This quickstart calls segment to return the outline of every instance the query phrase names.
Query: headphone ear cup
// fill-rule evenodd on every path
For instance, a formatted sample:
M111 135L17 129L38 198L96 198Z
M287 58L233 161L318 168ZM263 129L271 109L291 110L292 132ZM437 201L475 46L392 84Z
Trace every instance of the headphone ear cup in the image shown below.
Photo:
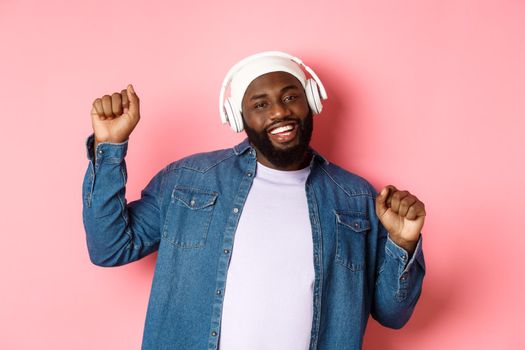
M322 104L319 90L318 85L313 79L307 79L305 86L305 91L308 103L313 114L319 114L322 110Z
M241 132L243 129L243 123L241 114L236 107L235 103L234 103L232 98L231 97L226 100L224 104L224 108L226 113L227 119L233 131L237 132Z

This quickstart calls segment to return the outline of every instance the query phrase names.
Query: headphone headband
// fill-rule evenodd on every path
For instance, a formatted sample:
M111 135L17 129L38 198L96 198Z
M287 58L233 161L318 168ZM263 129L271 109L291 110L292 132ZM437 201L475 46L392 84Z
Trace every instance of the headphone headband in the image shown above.
M322 99L327 99L326 91L321 81L312 69L304 64L301 59L284 52L278 51L267 51L259 53L247 57L243 59L230 68L223 81L221 88L219 99L219 110L222 123L227 123L228 121L224 106L224 96L227 88L233 78L238 71L248 63L259 58L272 56L273 57L280 57L292 60L294 62L305 69L312 77L317 84Z

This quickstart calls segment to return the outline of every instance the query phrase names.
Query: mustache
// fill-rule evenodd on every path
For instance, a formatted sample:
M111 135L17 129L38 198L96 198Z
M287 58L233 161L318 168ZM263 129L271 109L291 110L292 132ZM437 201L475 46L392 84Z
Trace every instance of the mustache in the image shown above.
M280 123L286 122L289 121L294 122L300 125L302 125L301 120L298 118L288 117L284 117L284 118L277 120L273 122L265 128L265 130L267 133L269 129Z

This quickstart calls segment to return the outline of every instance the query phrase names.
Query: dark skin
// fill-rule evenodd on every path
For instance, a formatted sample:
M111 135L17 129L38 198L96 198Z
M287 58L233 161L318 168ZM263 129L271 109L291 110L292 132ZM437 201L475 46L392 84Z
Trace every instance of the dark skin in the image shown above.
M293 75L283 72L273 72L258 77L249 85L242 102L243 116L247 125L258 132L266 132L267 128L280 123L280 119L287 117L304 120L309 113L309 108L304 90L301 84ZM426 214L424 204L415 196L406 191L399 190L392 185L386 185L375 199L376 214L388 232L391 239L410 254L414 251L423 225ZM95 150L98 143L102 142L119 143L127 140L140 119L140 107L139 98L130 83L127 89L95 99L92 105L91 114L92 125L95 136ZM311 155L307 152L288 166L279 168L274 165L259 152L257 152L257 160L265 166L281 170L295 170L307 167L310 163ZM274 146L282 149L296 145L299 141L297 137L285 143L272 142Z
M309 110L307 99L301 83L291 74L284 72L273 72L262 75L251 82L246 91L242 103L242 111L245 123L257 132L266 132L269 127L286 117L293 117L301 120L307 117ZM294 162L284 167L280 167L272 163L255 147L257 154L257 160L262 164L271 168L288 171L293 170L298 170L307 167L310 161L311 155L306 152ZM274 147L281 149L293 147L299 143L299 139L297 137L289 143L284 144L273 142Z
M105 95L94 100L92 105L91 114L92 125L95 137L94 142L94 150L96 150L97 145L102 142L119 143L126 141L137 124L140 119L140 101L131 84L119 93L115 92L111 95Z
M246 90L242 103L242 111L245 123L259 133L267 132L269 127L285 117L304 119L310 111L304 90L300 82L291 74L284 72L273 72L262 75L253 80ZM424 203L407 191L399 190L394 185L386 185L375 199L376 214L388 232L390 237L395 243L403 248L411 255L414 251L421 232L426 214ZM311 156L308 152L291 164L285 167L279 167L272 163L257 149L257 160L264 165L279 170L297 170L308 166ZM282 149L296 145L299 141L297 137L286 144L271 141L274 146Z

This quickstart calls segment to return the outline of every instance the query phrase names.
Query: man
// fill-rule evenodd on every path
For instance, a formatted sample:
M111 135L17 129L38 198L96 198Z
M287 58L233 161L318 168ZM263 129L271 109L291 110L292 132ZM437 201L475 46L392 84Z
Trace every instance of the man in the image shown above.
M136 260L159 250L144 330L143 349L322 349L360 349L369 314L386 327L400 328L409 320L419 296L425 271L421 233L425 215L424 204L413 195L388 184L379 194L366 180L329 162L309 146L314 115L319 113L326 94L316 75L298 59L283 53L270 52L251 56L232 68L221 91L221 105L226 85L231 82L231 97L226 100L222 116L236 132L245 129L248 139L231 149L193 155L172 163L161 170L141 193L141 199L127 204L125 197L126 169L124 160L129 136L139 120L139 98L130 84L126 90L96 99L91 112L94 132L87 140L89 164L83 184L83 214L90 257L93 263L102 266L119 266ZM311 80L306 78L301 65L315 77Z

